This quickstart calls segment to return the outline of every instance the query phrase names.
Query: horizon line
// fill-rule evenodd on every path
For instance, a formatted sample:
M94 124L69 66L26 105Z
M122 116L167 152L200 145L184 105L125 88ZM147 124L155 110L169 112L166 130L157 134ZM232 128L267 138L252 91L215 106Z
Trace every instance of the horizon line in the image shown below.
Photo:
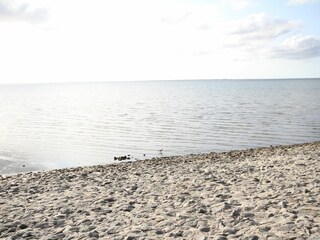
M23 82L5 83L0 83L0 85L26 85L47 84L71 84L92 83L113 83L140 82L149 82L180 81L248 81L271 80L269 81L282 80L320 80L320 77L295 77L293 78L212 78L186 79L165 79L143 80L117 80L95 81L91 82L87 81L82 81L74 82L70 81L62 82L29 82L21 83Z

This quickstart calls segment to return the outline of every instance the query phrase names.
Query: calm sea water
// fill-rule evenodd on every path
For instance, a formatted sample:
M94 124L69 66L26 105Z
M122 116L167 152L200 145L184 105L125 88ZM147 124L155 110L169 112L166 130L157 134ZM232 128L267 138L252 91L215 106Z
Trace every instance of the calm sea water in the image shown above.
M113 157L130 154L134 160L155 157L246 148L264 146L307 142L320 140L320 80L300 80L259 80L181 81L132 82L102 83L52 84L8 85L0 85L0 174L25 171L113 163Z

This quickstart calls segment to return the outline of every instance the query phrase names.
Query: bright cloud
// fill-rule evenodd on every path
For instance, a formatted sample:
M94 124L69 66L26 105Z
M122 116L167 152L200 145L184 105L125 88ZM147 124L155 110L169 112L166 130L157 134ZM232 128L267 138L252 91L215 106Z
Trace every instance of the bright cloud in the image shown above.
M284 58L291 59L309 59L313 58L320 57L320 39L319 37L311 36L304 36L298 35L285 40L280 46L274 49L273 54L274 57Z
M296 20L289 20L270 16L264 13L256 13L258 14L253 14L241 19L226 23L225 32L226 33L223 47L225 51L232 52L233 59L237 61L241 60L244 61L255 61L258 59L267 59L270 55L270 50L276 48L279 41L277 40L301 29L302 23Z
M0 0L0 22L13 21L24 21L32 23L36 23L41 22L47 19L48 15L48 11L44 8L33 8L30 4L26 3L20 3L17 1L13 1L15 0L10 1Z
M274 38L287 33L295 30L302 25L300 21L292 20L288 20L280 18L275 17L271 17L264 13L259 13L257 14L250 15L245 18L235 21L229 24L229 33L237 35L241 35L247 38L257 39Z
M271 12L247 14L257 8L259 3L247 0L236 1L226 0L215 1L203 0L199 1L191 0L186 1L176 0L121 0L113 1L97 0L91 1L65 0L0 0L0 50L1 82L35 82L131 80L217 78L231 78L264 77L263 66L270 68L266 77L278 76L280 66L276 61L288 61L282 65L290 67L291 62L304 64L301 59L318 59L318 33L311 37L303 32L306 23L294 16L276 17ZM282 43L284 38L289 39Z

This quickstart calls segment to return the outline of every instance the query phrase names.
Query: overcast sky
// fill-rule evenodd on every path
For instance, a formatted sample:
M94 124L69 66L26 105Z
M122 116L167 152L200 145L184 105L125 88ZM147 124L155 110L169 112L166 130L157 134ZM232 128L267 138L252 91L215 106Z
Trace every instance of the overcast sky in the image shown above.
M314 0L0 0L0 83L65 82L84 82L131 80L207 79L244 78L283 78L320 77L320 1Z

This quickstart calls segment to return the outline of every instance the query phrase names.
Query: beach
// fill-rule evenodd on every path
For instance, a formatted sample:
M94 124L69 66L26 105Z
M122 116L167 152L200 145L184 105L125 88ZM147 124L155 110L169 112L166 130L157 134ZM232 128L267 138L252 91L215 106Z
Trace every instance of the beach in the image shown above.
M214 239L218 240L231 239L253 240L264 239L272 240L279 239L303 239L316 240L320 239L320 142L232 151L228 152L157 158L132 162L123 162L109 165L72 168L4 176L0 176L0 239L153 239Z

